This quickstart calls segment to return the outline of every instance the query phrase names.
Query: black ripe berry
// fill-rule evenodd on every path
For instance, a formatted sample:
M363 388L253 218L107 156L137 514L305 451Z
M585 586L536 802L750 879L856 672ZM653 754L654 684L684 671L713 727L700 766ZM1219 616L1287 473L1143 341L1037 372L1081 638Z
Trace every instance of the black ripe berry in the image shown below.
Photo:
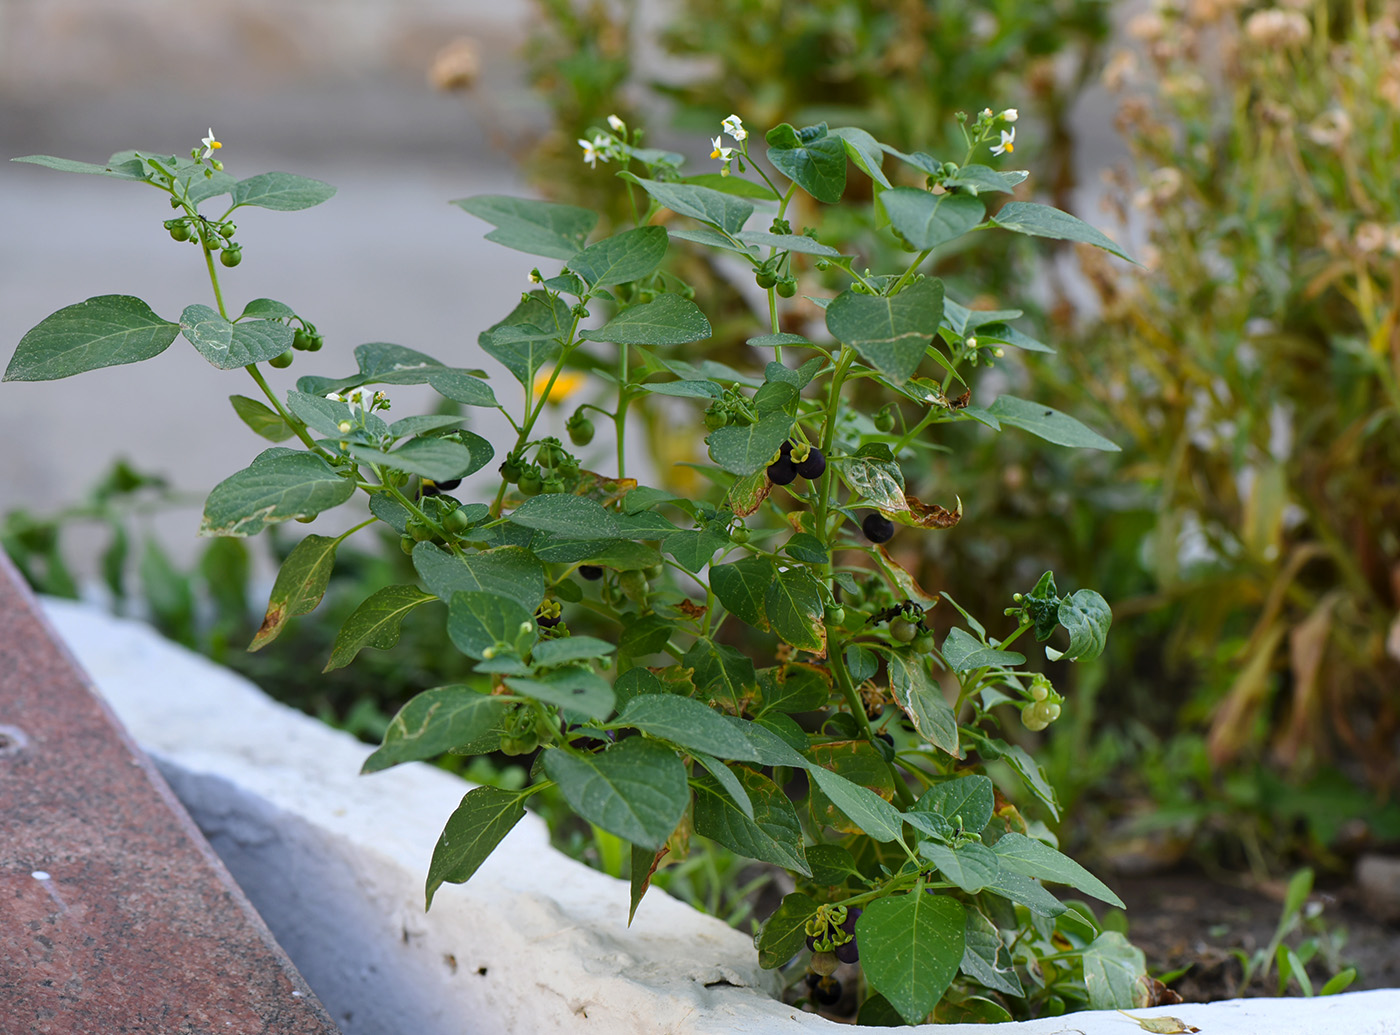
M804 460L796 466L796 473L807 480L815 480L821 477L825 471L827 465L826 460L821 450L813 446Z
M581 565L577 570L579 575L586 580L593 581L599 580L603 576L603 571L601 567L593 565Z
M769 479L776 485L790 485L796 478L799 470L786 456L768 466L766 473Z
M560 623L562 619L562 615L538 615L536 618L537 625L542 628L551 629L557 627Z
M811 1000L821 1006L833 1006L840 1000L842 993L841 983L836 978L826 977L811 989Z
M868 515L863 519L862 530L866 538L873 543L884 543L890 540L894 533L894 523L883 515L877 512Z
M421 488L421 495L426 496L430 496L437 495L442 492L450 491L458 487L461 483L461 478L438 481L424 481Z
M841 963L852 964L858 962L859 958L859 952L856 940L854 938L850 941L836 946L834 950L837 958Z

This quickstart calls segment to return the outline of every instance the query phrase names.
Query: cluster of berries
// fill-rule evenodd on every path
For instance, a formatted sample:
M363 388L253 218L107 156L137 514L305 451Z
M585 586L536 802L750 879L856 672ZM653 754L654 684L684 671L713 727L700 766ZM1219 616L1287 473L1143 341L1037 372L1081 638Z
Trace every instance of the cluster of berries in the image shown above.
M769 479L776 485L789 485L799 476L811 481L818 479L825 473L827 467L826 458L817 446L809 446L805 455L800 461L794 462L792 455L794 448L792 441L785 441L780 448L777 456L767 468L766 472Z
M547 437L536 446L535 463L527 463L523 453L510 452L498 469L506 483L516 485L523 496L530 497L543 493L552 494L566 492L577 482L580 468L577 459L563 449L561 441L555 437Z

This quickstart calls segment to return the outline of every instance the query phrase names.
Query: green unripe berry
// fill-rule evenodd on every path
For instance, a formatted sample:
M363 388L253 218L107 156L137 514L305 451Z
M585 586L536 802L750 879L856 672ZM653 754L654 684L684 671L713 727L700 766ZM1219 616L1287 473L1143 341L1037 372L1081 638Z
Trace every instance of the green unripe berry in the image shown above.
M911 644L912 649L921 654L927 654L933 651L936 645L935 638L932 632L925 631L918 633Z
M294 352L290 349L279 355L267 361L272 367L281 369L289 367L292 363L294 359Z
M883 433L888 433L894 430L897 422L897 418L892 405L886 405L873 417L873 422L877 430Z
M580 412L576 412L569 420L566 425L566 429L572 443L577 446L586 446L593 440L595 433L595 428L592 422Z
M318 351L324 346L324 339L322 335L318 334L312 334L306 350L312 352Z
M432 539L434 534L431 528L421 521L415 518L407 522L407 526L408 535L416 541L420 542Z
M455 534L463 532L472 524L464 509L456 509L447 514L443 520L443 525L446 530Z
M1035 702L1041 702L1046 700L1048 696L1048 687L1043 683L1036 681L1031 688L1031 696Z
M810 970L826 978L834 973L839 965L839 961L833 951L814 952L809 964Z
M297 329L294 333L292 344L292 348L299 351L310 351L311 335L303 329Z
M665 568L664 564L655 564L644 569L645 576L649 581L653 581L659 578L664 574Z
M416 544L415 540L411 537L407 535L402 535L400 539L401 551L407 555L411 555Z
M172 221L167 226L172 239L179 242L183 242L189 240L190 236L190 231L188 225L182 221Z
M751 537L751 532L746 526L740 525L736 525L729 533L730 540L736 544L742 545L748 543Z
M824 622L827 626L840 626L845 622L846 616L846 612L845 608L839 605L829 605L824 608L823 618Z
M237 266L241 261L241 247L229 247L222 250L220 254L220 262L226 267L232 268Z
M521 473L518 478L517 483L520 492L526 496L536 496L543 490L543 479L538 468L532 466Z
M1048 723L1052 723L1058 719L1061 713L1061 707L1058 703L1048 702L1044 702L1041 714L1047 721Z
M798 283L795 277L788 277L778 282L776 289L779 296L786 298L793 298L797 292Z
M765 290L772 287L779 282L775 273L771 269L760 267L755 274L755 280L757 285Z
M909 643L914 640L918 633L918 628L914 623L903 617L899 617L892 620L889 625L891 637L899 643Z
M524 469L521 463L516 459L509 457L499 466L499 472L505 481L511 484L517 483L522 476Z
M716 404L712 404L705 412L704 420L707 427L711 430L717 430L728 425L730 418L727 412Z

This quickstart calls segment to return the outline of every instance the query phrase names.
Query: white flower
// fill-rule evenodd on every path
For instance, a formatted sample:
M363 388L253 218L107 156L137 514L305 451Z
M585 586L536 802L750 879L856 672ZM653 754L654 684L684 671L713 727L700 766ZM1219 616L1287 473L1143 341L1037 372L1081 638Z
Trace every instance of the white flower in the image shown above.
M615 114L608 115L607 121L612 130L620 133L625 130L625 124L621 118Z
M223 144L216 139L211 126L207 131L207 136L200 141L204 146L204 150L200 156L202 160L206 160L217 150L222 148Z
M608 161L608 156L602 151L600 144L605 146L606 142L601 137L591 141L581 138L576 141L583 150L583 160L595 169L598 160Z
M1000 118L1007 123L1015 123L1018 118L1018 110L1014 108L1010 108L1003 110L1000 114Z
M993 118L994 114L990 108L985 108L981 114L983 118L989 119Z
M326 394L325 398L330 401L341 402L345 401L341 395L335 392L331 392Z
M992 147L990 152L994 155L1000 155L1014 151L1015 128L1009 130L1001 129L1000 136L1000 144Z
M727 133L737 142L741 143L747 138L748 134L747 130L743 126L740 117L736 114L732 114L722 121L722 128Z
M734 152L734 148L724 147L721 145L722 137L718 136L712 139L712 145L713 149L710 158L717 159L726 162L730 161Z

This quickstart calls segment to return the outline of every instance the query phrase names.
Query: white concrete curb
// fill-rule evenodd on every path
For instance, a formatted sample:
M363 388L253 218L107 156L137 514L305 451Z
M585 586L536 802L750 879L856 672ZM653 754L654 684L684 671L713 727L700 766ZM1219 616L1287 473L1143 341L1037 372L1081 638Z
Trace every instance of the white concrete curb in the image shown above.
M346 1035L522 1035L566 1031L687 1035L864 1031L796 1011L772 998L773 976L760 970L749 938L653 889L627 929L628 885L590 870L550 848L544 823L528 815L466 886L443 885L429 914L423 912L422 882L436 837L467 785L432 766L412 763L365 779L356 775L370 748L268 698L245 680L162 638L145 626L67 602L45 600L48 617L135 739L156 758L164 775ZM1400 990L1381 990L1315 1000L1246 1000L1138 1012L1179 1016L1209 1035L1400 1035ZM1134 1024L1109 1011L998 1026L1006 1033L1133 1035ZM953 1025L917 1029L956 1035L985 1035L985 1026Z

